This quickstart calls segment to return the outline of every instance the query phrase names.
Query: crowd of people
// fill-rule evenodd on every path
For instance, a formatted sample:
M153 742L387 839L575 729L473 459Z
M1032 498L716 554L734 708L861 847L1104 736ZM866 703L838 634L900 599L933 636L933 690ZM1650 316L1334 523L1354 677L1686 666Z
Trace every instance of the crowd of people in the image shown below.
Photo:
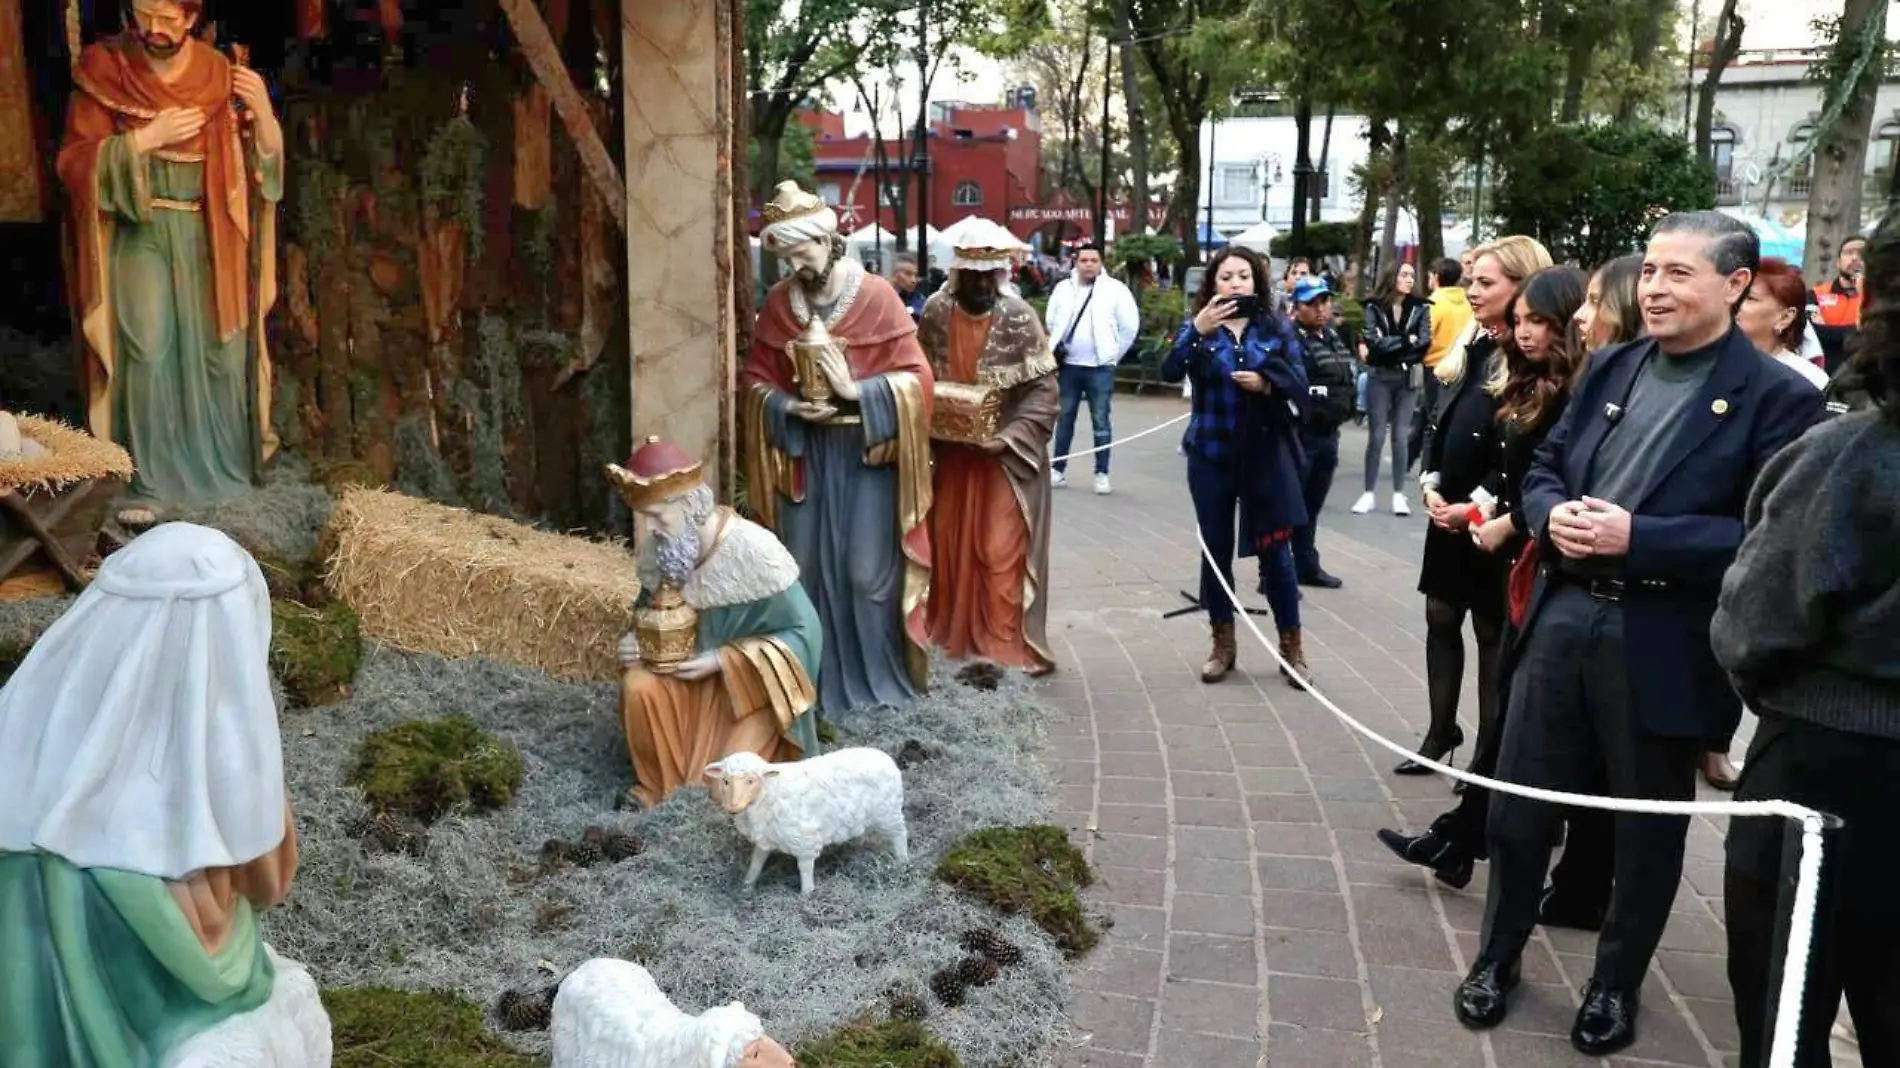
M1662 219L1645 249L1586 271L1557 264L1536 239L1508 235L1425 270L1394 264L1371 290L1357 343L1340 335L1328 284L1290 265L1280 299L1268 299L1268 264L1244 248L1216 252L1162 368L1163 380L1188 384L1192 410L1183 442L1190 493L1205 546L1200 593L1212 627L1203 681L1217 683L1235 668L1233 557L1255 556L1286 664L1305 676L1300 586L1338 586L1321 565L1313 533L1337 464L1339 426L1360 414L1369 422L1364 491L1352 511L1371 512L1388 452L1395 514L1410 512L1402 481L1415 460L1428 527L1419 583L1426 604L1429 725L1417 756L1442 762L1467 739L1458 717L1468 655L1475 644L1477 721L1472 771L1531 787L1633 799L1693 799L1698 775L1745 798L1787 798L1844 817L1830 837L1799 1064L1829 1064L1827 1035L1844 993L1867 1066L1900 1066L1900 923L1876 901L1900 870L1879 836L1900 807L1900 396L1900 218L1883 224L1867 245L1864 297L1859 238L1841 251L1843 275L1827 284L1831 322L1794 265L1762 257L1755 232L1720 212L1685 212ZM1506 1019L1526 943L1539 924L1600 931L1596 963L1570 1036L1580 1052L1608 1057L1635 1042L1643 980L1666 927L1682 871L1687 818L1556 807L1471 786L1423 833L1379 832L1389 849L1460 889L1483 861L1492 865L1479 956L1453 997L1456 1018L1481 1030ZM1780 820L1735 819L1728 832L1729 967L1746 1068L1765 1064L1792 869ZM1727 755L1747 706L1760 723L1739 770ZM1838 309L1850 301L1863 330L1842 326ZM1410 759L1397 773L1430 774L1429 765Z

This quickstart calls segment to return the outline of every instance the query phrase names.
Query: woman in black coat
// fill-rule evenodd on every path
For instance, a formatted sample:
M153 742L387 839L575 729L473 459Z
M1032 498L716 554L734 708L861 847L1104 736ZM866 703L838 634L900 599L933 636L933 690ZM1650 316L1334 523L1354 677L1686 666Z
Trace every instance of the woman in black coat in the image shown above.
M1411 513L1402 489L1408 464L1406 454L1418 374L1431 344L1430 303L1414 295L1416 271L1410 263L1401 263L1384 271L1365 304L1362 358L1369 367L1365 393L1370 432L1364 464L1364 493L1352 508L1355 515L1374 511L1382 452L1390 441L1393 514L1404 516Z

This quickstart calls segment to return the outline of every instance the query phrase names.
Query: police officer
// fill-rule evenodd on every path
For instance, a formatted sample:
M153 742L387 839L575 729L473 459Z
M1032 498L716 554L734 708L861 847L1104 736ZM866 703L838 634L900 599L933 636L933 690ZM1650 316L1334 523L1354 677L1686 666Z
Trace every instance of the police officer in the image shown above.
M1357 364L1352 348L1335 328L1331 292L1327 284L1315 276L1300 279L1292 288L1290 312L1313 398L1301 434L1307 464L1304 491L1308 522L1294 531L1293 546L1297 573L1300 584L1329 589L1339 588L1343 581L1323 570L1315 542L1318 516L1332 485L1339 457L1340 426L1352 418L1354 412Z

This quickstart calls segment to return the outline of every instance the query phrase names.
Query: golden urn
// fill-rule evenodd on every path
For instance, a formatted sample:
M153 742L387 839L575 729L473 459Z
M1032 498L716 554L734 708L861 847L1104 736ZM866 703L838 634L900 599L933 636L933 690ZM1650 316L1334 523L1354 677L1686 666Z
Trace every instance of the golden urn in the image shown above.
M787 352L791 363L794 380L803 399L814 404L832 404L834 395L830 381L822 370L821 361L826 352L836 349L842 353L843 344L832 337L821 319L814 314L797 337L787 343Z
M635 628L642 663L649 670L658 674L670 674L695 654L697 645L697 613L685 600L678 589L670 583L662 583L652 594L646 606L636 611Z

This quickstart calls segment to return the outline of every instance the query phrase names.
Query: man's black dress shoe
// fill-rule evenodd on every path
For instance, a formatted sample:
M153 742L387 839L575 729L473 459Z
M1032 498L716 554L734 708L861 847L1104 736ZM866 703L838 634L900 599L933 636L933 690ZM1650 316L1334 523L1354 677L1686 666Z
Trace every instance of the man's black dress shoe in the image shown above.
M1586 987L1583 1002L1575 1021L1571 1035L1572 1044L1578 1051L1593 1057L1608 1056L1624 1049L1635 1041L1635 1021L1638 1008L1638 992L1607 987L1593 978Z
M1395 854L1408 862L1429 868L1439 881L1455 889L1461 889L1469 883L1474 872L1475 855L1438 831L1435 826L1424 835L1408 836L1391 829L1379 829L1377 838Z
M1301 574L1298 579L1300 585L1329 589L1338 589L1344 585L1342 580L1321 569L1314 572Z
M1489 1029L1501 1023L1507 1014L1509 993L1519 984L1521 974L1519 962L1514 960L1504 965L1481 958L1455 992L1454 1011L1460 1022L1472 1029Z

